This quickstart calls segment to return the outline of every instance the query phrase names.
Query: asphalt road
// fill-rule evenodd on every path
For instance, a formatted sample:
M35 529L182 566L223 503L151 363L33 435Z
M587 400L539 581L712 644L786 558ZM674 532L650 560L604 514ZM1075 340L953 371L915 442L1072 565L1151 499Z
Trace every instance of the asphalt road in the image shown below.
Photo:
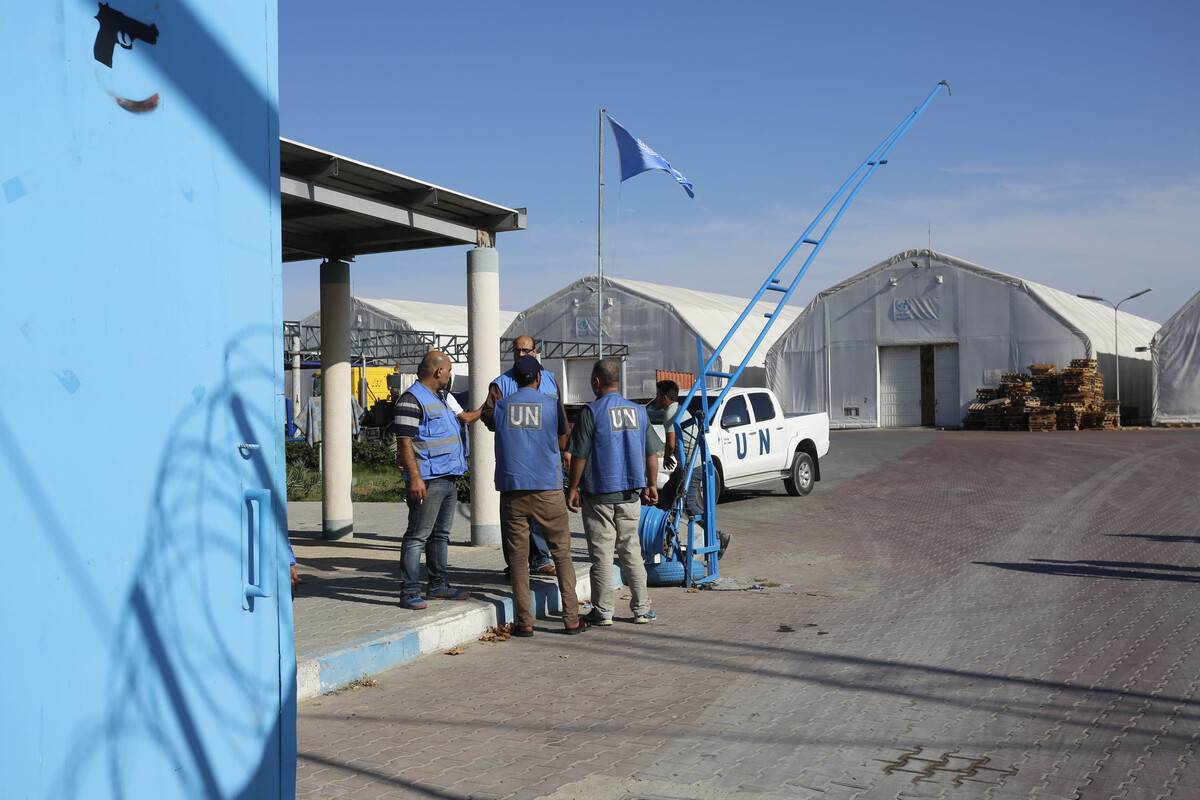
M813 495L791 499L779 489L740 493L720 507L721 526L736 535L722 567L723 591L654 590L659 620L650 626L618 625L568 638L545 625L534 639L468 646L460 656L432 656L381 676L377 685L315 700L301 706L299 789L305 797L533 798L993 798L1196 798L1200 788L1200 432L959 433L867 431L837 435Z

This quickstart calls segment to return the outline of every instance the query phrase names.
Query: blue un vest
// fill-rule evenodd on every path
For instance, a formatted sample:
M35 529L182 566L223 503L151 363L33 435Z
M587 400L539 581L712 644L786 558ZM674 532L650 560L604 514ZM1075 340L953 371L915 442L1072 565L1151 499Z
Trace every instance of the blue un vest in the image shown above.
M646 484L645 443L648 422L645 409L627 400L617 392L610 392L589 404L595 422L595 431L591 453L586 465L582 485L584 492L591 494L605 494L645 488Z
M497 377L493 382L500 390L502 397L507 397L519 390L511 369ZM541 380L539 391L547 396L557 398L560 393L552 373L543 369L541 373Z
M562 474L558 443L558 403L556 399L530 387L524 387L497 402L495 406L494 423L496 439L496 457L495 484L498 491L542 491L562 489Z
M460 422L445 402L418 381L406 390L413 395L421 405L423 411L417 437L412 442L421 478L425 480L441 477L464 475L467 467Z

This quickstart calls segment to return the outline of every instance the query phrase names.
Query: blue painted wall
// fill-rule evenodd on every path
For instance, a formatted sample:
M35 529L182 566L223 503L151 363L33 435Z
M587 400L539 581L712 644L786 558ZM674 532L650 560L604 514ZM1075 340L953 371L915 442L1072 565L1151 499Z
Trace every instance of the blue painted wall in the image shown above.
M6 105L0 142L0 501L0 794L7 798L291 797L294 779L294 653L287 569L282 472L281 282L279 237L276 12L275 0L109 0L117 11L158 28L157 42L115 48L111 69L94 59L98 3L79 0L4 3L0 59ZM244 586L258 563L265 597L247 600ZM261 489L269 493L263 504L245 501Z

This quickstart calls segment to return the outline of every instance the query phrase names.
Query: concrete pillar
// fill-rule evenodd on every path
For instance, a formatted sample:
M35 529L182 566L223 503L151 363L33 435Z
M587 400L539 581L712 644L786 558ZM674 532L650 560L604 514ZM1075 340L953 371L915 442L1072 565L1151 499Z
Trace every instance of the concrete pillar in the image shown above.
M302 418L302 371L301 336L292 336L288 345L292 348L291 391L293 414L297 424Z
M469 345L470 401L477 408L486 398L489 384L500 372L499 336L499 256L494 247L476 247L467 252L468 333ZM493 435L480 422L471 426L471 543L476 546L499 545L501 539L500 528L499 495L494 486L495 452Z
M353 534L353 514L351 500L352 463L352 447L351 402L352 398L350 354L351 349L349 264L341 261L325 261L320 268L320 287L322 422L323 473L322 478L322 530L324 539L339 539Z

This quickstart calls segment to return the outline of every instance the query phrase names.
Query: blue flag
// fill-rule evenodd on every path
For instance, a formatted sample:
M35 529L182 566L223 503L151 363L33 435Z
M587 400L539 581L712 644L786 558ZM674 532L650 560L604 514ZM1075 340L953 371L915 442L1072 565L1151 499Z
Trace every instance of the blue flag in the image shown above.
M642 141L631 134L609 115L608 120L611 126L618 145L622 182L643 172L651 170L661 170L669 173L684 189L690 197L694 198L693 185L664 158Z

